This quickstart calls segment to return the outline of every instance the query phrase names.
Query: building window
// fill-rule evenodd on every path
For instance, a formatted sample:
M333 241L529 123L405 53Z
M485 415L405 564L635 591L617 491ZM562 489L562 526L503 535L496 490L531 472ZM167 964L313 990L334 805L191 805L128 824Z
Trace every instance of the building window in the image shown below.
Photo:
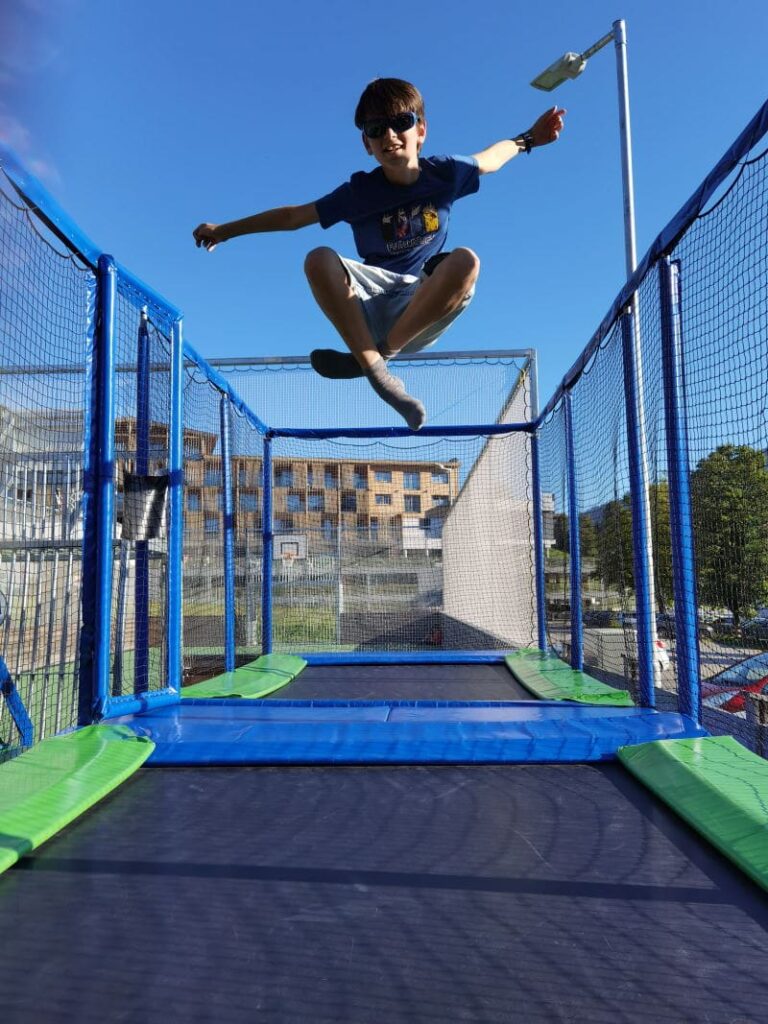
M421 511L421 500L419 495L404 495L404 511L418 513Z
M206 515L205 520L205 534L214 535L219 532L219 520L218 516L210 515Z
M219 511L224 511L224 496L223 491L219 491L217 495L217 507Z
M336 489L338 486L338 467L331 465L325 465L324 470L324 487L327 489Z
M432 495L432 502L433 506L439 507L443 507L448 506L449 502L448 496L444 495Z
M368 485L367 467L363 465L357 465L354 469L354 477L353 481L355 489L366 489Z
M187 509L191 512L197 512L201 510L201 503L200 492L196 490L188 491L187 500Z
M324 516L321 525L323 536L326 541L332 541L334 534L334 520L328 516Z
M341 511L354 512L357 510L357 497L355 491L343 491L341 497Z
M239 496L239 503L241 511L248 512L253 512L258 511L258 495L254 492L241 492Z
M421 522L421 526L430 538L439 538L441 535L441 529L442 521L439 517L431 518L427 516Z
M377 493L375 496L375 504L378 506L386 506L392 504L392 496L389 494L383 494Z
M392 483L392 472L389 470L375 470L374 477L376 482L388 483Z
M420 490L420 473L416 471L403 473L403 488L407 490Z
M221 470L217 467L209 467L206 468L204 476L204 486L217 487L221 486Z
M294 530L294 521L292 516L284 516L282 517L276 517L273 522L273 532L289 532Z
M316 511L323 512L325 509L325 504L324 493L321 491L313 491L308 494L307 505L309 511Z
M289 512L303 512L305 509L304 495L299 492L290 492L286 498L286 506Z
M307 486L310 488L314 486L314 472L313 468L310 464L307 468Z
M443 471L432 471L431 476L432 483L449 484L449 477L447 472Z
M293 487L293 471L291 467L279 467L275 469L274 484L277 487Z
M370 520L370 538L377 541L379 533L379 522L378 518L372 517Z

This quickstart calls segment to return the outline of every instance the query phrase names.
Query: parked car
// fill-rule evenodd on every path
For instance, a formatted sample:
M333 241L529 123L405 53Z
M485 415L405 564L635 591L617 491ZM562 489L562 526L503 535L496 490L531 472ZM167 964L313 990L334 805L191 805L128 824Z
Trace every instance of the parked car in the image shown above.
M657 635L666 639L676 639L676 621L674 613L658 613L656 617ZM702 639L708 639L714 637L714 631L711 623L700 616L698 623L699 637Z
M743 638L748 640L757 644L768 644L768 618L759 616L749 620L741 625L741 634Z
M750 657L726 669L702 683L702 702L704 707L713 708L742 715L746 715L746 697L748 693L768 693L768 651Z

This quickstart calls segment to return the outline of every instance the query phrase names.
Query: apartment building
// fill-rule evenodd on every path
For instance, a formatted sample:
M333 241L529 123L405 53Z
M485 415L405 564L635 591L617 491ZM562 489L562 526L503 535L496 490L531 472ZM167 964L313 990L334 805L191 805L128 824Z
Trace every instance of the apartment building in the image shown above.
M338 530L350 541L354 540L396 545L404 550L440 550L443 520L459 491L459 460L444 463L417 461L278 458L273 461L273 528L276 556L289 553L301 558L328 549L338 542ZM204 453L186 463L185 523L192 536L216 537L223 531L223 479L220 458ZM237 536L261 533L263 492L261 460L257 457L239 456L233 457L232 484Z

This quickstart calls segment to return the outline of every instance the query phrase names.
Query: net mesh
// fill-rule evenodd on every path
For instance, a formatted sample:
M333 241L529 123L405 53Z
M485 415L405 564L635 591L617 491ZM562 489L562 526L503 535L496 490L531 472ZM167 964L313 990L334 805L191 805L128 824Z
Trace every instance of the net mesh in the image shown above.
M532 525L530 515L528 438L516 433L491 437L402 439L382 441L311 441L277 438L273 443L274 515L273 625L275 650L303 651L490 649L531 644L533 635Z
M756 723L746 721L752 709L748 693L764 690L768 676L768 455L768 289L768 205L766 201L767 151L745 160L721 194L683 236L672 255L680 262L685 363L685 384L699 608L700 647L705 723L713 732L728 732L751 742Z
M0 172L0 399L0 649L32 723L36 740L73 725L76 721L79 663L84 427L87 382L84 367L94 291L94 274L70 254L33 218ZM0 695L0 748L13 748L20 738L4 699Z
M111 695L118 697L160 689L166 685L166 606L167 528L158 537L147 540L128 540L123 535L123 521L126 473L159 476L168 472L170 412L170 326L157 310L151 311L160 324L147 321L142 329L142 312L147 301L119 277L115 329L115 357L117 365L115 384L115 510L113 532L111 678ZM144 345L146 369L140 369L140 349Z
M332 380L319 377L304 358L296 361L245 360L236 364L212 363L263 422L275 428L403 427L403 421L391 408L379 400L365 379ZM516 392L521 373L528 364L528 354L522 353L508 356L458 356L397 358L389 364L391 372L403 380L409 393L421 400L427 409L427 423L433 427L497 423L508 414L511 397ZM531 418L527 389L526 400L518 408L522 420Z

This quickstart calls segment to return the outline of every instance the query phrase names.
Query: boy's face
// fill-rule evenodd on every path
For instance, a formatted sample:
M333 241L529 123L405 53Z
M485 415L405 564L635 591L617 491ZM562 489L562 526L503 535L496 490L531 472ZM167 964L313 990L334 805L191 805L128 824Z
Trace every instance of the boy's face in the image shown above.
M378 132L383 125L383 132L373 139L363 131L363 141L366 151L375 158L385 171L389 169L396 171L403 168L418 168L418 155L426 135L427 128L425 120L419 120L411 127L399 131L400 125L396 124L399 114L391 118L383 117L370 119L365 124L376 123Z

